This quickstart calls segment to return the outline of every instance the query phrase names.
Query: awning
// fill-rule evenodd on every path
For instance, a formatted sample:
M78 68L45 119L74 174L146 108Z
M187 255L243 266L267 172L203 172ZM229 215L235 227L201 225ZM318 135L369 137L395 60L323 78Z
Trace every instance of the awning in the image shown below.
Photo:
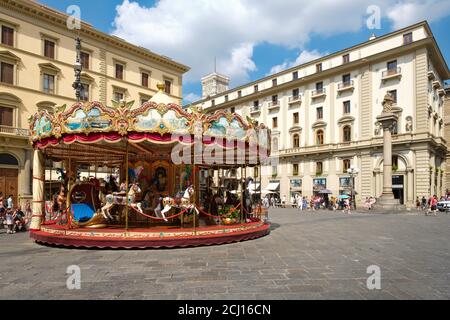
M278 188L279 190L280 183L269 183L269 184L266 188L266 189L262 191L262 193L267 194L273 193L277 193Z
M259 190L260 189L260 185L259 183L253 184L255 183L249 183L248 187L247 189L252 193L253 193Z
M280 185L280 183L269 183L269 184L266 188L266 190L273 191L277 191Z

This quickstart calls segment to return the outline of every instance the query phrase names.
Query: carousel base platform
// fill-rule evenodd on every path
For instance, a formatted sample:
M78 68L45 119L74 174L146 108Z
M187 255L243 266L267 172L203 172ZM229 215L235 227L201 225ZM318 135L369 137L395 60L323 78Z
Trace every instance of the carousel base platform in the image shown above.
M225 226L226 225L202 227L194 229L169 226L165 227L164 226L151 228L130 228L127 232L123 228L113 227L109 227L98 229L79 228L67 230L64 226L54 225L48 225L42 226L40 231L30 231L30 237L38 243L51 245L80 248L100 248L123 249L168 248L217 245L250 240L265 236L270 233L270 224L260 221L250 223Z

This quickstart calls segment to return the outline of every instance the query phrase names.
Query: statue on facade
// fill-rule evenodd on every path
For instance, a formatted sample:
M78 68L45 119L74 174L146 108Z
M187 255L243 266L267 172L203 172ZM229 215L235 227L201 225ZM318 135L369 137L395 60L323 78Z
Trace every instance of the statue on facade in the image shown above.
M407 117L406 120L406 127L405 125L406 132L412 132L413 130L412 117Z
M395 103L395 101L391 93L387 92L382 103L383 109L383 113L390 113L392 112L392 108Z
M380 122L376 122L375 125L374 134L375 136L379 136L381 132L382 128L381 124Z

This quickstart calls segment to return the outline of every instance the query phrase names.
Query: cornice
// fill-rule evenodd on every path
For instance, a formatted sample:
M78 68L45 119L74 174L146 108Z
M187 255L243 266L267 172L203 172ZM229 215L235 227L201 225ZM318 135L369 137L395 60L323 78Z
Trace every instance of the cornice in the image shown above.
M155 62L166 66L183 74L190 70L190 68L167 57L154 53L147 49L129 43L118 37L109 35L93 28L90 24L82 21L80 33L84 34L108 44L131 52L139 56L147 58ZM65 14L30 0L0 0L0 6L4 7L13 11L20 12L27 15L47 22L54 25L65 28L68 15Z

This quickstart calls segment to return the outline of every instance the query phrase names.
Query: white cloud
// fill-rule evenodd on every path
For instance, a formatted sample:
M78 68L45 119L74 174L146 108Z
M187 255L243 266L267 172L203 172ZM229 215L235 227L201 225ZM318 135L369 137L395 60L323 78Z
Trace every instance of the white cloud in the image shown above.
M387 16L393 23L394 30L425 20L432 22L437 21L442 18L448 16L450 13L450 0L419 0L417 1L400 1L391 7L387 7Z
M281 64L273 66L270 71L267 75L271 75L282 71L291 68L291 67L312 61L328 54L329 53L321 53L316 50L311 51L305 50L299 54L295 61L286 61Z
M152 7L145 7L129 0L125 0L117 8L113 34L158 53L165 55L190 66L191 70L185 77L186 82L198 81L202 77L213 70L214 57L217 57L218 72L223 73L230 77L234 86L249 80L249 72L255 71L256 67L252 58L254 47L259 44L266 43L301 49L309 39L312 32L328 35L348 31L356 31L363 25L361 17L364 14L369 0L358 1L346 0L339 2L327 0L286 0L282 2L267 0L254 1L250 0L160 0ZM335 19L345 15L346 19Z
M367 6L375 4L380 6L383 17L388 17L396 27L425 18L432 19L448 14L449 0L422 0L394 2L390 0L343 0L339 1L329 0L286 0L282 1L262 0L158 0L153 7L146 7L130 0L124 0L122 4L116 7L117 12L115 20L113 34L131 42L172 58L191 67L191 71L185 77L185 82L196 82L203 76L213 71L214 58L217 58L218 71L230 77L233 86L241 84L249 80L249 73L256 70L253 55L254 47L263 43L283 46L292 49L304 50L305 45L313 34L329 36L346 32L356 32L365 26L366 12Z
M186 102L190 103L200 100L201 98L200 96L194 93L190 93L188 94L183 97Z

